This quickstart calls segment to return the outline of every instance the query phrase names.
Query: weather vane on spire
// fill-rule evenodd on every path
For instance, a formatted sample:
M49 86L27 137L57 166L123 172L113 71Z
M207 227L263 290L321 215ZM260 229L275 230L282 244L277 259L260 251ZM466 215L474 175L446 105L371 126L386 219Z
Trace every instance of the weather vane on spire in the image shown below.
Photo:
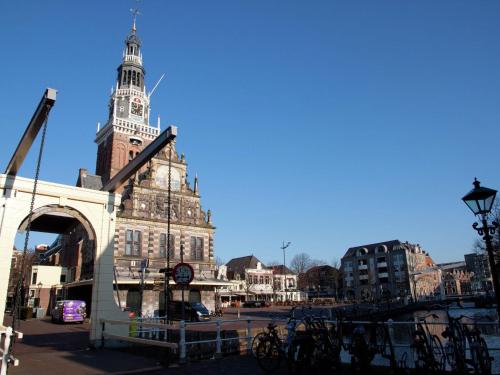
M136 31L136 17L141 14L138 8L130 8L130 11L133 15L133 23L132 32L135 33ZM136 3L139 3L140 1L141 0L136 0Z

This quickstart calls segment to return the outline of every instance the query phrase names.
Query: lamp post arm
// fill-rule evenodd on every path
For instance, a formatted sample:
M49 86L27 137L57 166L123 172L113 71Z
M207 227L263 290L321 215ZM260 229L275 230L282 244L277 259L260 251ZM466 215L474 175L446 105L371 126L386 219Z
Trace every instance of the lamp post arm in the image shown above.
M491 234L495 233L497 223L493 223L492 227L488 226L486 217L483 216L482 221L483 228L478 228L475 222L473 226L480 235L483 235L483 239L485 240L489 261L494 289L497 308L497 312L499 321L500 321L500 286L497 272L496 271L496 266L493 249L492 242L492 238Z

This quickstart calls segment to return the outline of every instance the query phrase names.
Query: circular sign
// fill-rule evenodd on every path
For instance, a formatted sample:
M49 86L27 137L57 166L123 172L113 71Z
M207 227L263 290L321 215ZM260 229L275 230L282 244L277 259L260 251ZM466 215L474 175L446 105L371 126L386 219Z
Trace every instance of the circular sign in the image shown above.
M192 267L192 266L187 263L178 263L173 269L173 277L174 281L178 284L185 285L189 285L192 281L194 277L194 271Z

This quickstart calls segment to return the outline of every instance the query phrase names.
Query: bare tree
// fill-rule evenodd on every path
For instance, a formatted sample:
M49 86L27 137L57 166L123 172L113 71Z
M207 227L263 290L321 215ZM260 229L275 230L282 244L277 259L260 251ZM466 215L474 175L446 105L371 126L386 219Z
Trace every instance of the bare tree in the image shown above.
M312 261L309 255L305 253L300 253L295 255L292 259L290 263L290 266L293 272L297 273L295 274L300 274L306 272L311 266L311 261Z
M331 266L337 269L338 271L340 268L340 262L338 258L336 257L334 257L331 262Z
M215 259L215 265L218 267L225 264L225 263L221 257L217 256Z

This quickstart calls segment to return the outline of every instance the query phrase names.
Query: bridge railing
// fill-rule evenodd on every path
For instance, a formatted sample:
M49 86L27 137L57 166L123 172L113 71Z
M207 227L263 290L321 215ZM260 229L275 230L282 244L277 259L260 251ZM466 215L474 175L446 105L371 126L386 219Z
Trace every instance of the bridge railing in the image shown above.
M243 347L250 353L252 344L257 328L261 331L267 326L262 323L273 321L279 325L287 323L285 319L267 318L255 318L249 319L244 318L227 320L218 319L204 322L189 322L181 321L175 324L152 323L141 321L121 321L103 320L103 337L107 339L116 339L136 343L169 347L175 350L181 363L186 362L189 347L195 345L201 345L205 344L213 350L211 356L216 358L222 356L223 350L223 343L233 341L244 343ZM397 321L389 320L377 323L386 325L397 356L402 354L406 351L408 357L411 353L411 330L415 329L416 321ZM500 342L498 322L472 322L467 323L479 328L485 336L489 348L495 358L495 364L500 362ZM134 329L129 330L130 336L124 337L106 333L104 324L125 324L131 326L136 325ZM426 323L432 333L440 336L448 324L444 321L430 321ZM192 340L186 340L188 331L195 331L215 333L215 338ZM241 336L224 337L223 332L229 329L234 331L236 326L245 333ZM370 321L343 321L343 324L362 325L368 325L374 323ZM343 351L342 356L344 361L350 360L348 351ZM338 324L337 320L324 320L328 324ZM176 331L175 336L165 334L169 330ZM151 335L151 332L160 332L156 335ZM216 329L209 330L209 325ZM177 342L170 342L174 337Z
M12 365L17 367L19 364L19 360L13 356L10 352L11 344L12 340L16 337L20 339L23 337L23 333L12 330L12 327L0 327L0 354L1 358L0 369L0 375L6 375L8 366Z

